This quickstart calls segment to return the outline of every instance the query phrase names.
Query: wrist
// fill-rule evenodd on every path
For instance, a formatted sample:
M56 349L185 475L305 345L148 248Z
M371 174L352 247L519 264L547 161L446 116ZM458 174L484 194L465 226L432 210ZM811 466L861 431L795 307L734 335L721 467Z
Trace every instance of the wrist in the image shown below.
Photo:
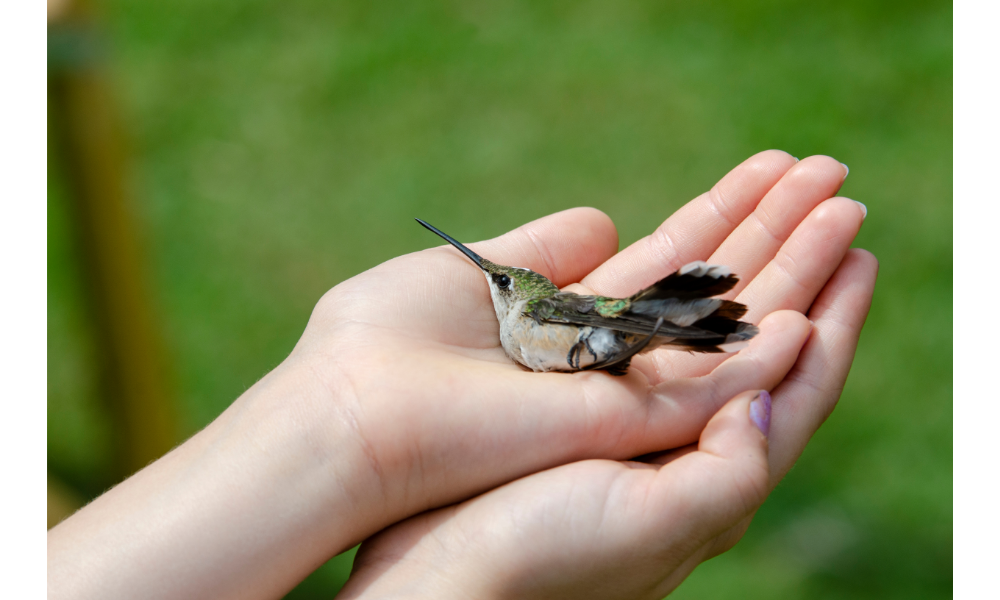
M204 432L222 439L232 439L242 449L240 459L249 470L258 469L273 483L272 492L285 500L281 503L304 521L315 521L315 528L307 535L321 539L336 553L349 549L385 526L381 519L385 512L382 481L379 470L358 431L356 412L357 401L351 388L343 379L333 382L317 375L319 366L292 356L245 393ZM331 369L331 363L325 360L322 368Z
M394 550L386 553L379 549L373 552L367 542L357 554L350 578L335 600L431 599L440 600L483 600L502 597L490 584L496 578L496 573L480 569L467 570L469 566L462 558L450 553L442 552L426 554L427 548L422 539L408 541ZM410 551L419 546L414 558Z
M139 597L156 588L162 598L234 597L249 598L280 597L328 558L351 547L381 527L375 518L379 511L378 480L350 429L349 418L340 413L351 399L333 396L300 370L304 366L290 359L259 381L204 430L90 504L49 533L49 597L98 598Z

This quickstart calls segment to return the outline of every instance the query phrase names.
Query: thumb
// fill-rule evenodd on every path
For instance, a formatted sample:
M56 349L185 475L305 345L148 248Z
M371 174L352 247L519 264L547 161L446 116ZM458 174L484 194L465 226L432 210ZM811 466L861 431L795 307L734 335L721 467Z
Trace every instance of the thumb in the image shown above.
M673 523L684 523L690 540L708 540L736 524L754 512L763 502L769 492L768 440L771 412L771 396L766 390L743 392L722 407L705 427L700 438L697 451L684 455L661 468L656 477L657 493L661 498Z

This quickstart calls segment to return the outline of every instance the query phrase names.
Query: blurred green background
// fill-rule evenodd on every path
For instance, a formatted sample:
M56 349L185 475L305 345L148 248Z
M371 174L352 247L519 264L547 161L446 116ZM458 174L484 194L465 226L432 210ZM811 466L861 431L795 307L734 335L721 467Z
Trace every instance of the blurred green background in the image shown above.
M149 261L146 269L170 363L182 439L206 424L293 348L317 299L331 286L394 256L440 244L411 219L419 215L465 241L492 237L542 215L574 206L596 206L615 220L625 248L754 152L778 147L798 157L828 153L852 168L841 194L866 203L869 213L856 245L874 251L882 263L875 300L841 404L734 550L699 567L672 598L950 598L952 574L952 343L951 4L947 2L436 2L361 2L225 0L108 0L98 4L112 82L130 148L128 180ZM95 370L95 347L73 235L73 218L60 161L49 160L48 467L86 498L109 485L111 423ZM350 554L335 558L290 594L292 598L330 598L350 572Z

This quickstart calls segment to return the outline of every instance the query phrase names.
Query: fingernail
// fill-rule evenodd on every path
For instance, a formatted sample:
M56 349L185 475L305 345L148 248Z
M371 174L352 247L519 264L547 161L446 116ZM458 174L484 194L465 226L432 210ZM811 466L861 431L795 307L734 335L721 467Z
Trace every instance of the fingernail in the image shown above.
M861 209L863 214L863 220L866 218L867 214L867 207L863 203L856 201L855 201Z
M767 391L761 390L753 399L750 404L749 411L749 415L751 420L764 435L768 436L770 427L771 417L771 408L772 400L770 395Z
M846 179L849 174L850 170L848 166L846 164L842 163L841 163L844 168L845 168L845 172L844 179Z
M794 157L792 158L794 158L796 162L798 162L801 160L797 157L792 156Z

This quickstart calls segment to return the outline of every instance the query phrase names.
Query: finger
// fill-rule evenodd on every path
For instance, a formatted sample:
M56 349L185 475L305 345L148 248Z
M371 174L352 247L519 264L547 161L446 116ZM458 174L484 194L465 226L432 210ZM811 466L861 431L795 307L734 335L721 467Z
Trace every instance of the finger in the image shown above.
M578 281L614 255L618 248L618 234L613 222L606 214L594 208L582 207L562 211L525 224L512 231L493 239L467 245L487 259L500 264L528 268L545 276L559 287ZM456 249L453 253L468 262Z
M699 564L732 548L743 536L757 510L771 489L765 484L764 490L759 490L760 480L768 475L760 470L760 447L754 444L754 435L748 432L745 423L739 423L740 408L738 402L733 401L737 431L744 433L744 441L749 448L748 462L753 473L749 473L749 479L741 484L738 478L746 474L738 464L731 464L730 483L727 487L731 496L735 490L735 495L743 507L743 517L730 512L740 510L733 503L733 497L728 500L729 506L715 512L716 519L708 525L716 534L708 534L705 542L674 569L657 587L657 597L665 596L677 587ZM766 391L744 393L754 395L747 410L750 420L766 437L770 424L770 409L771 403ZM713 436L707 444L704 439L699 444L699 451L706 451L712 454L711 440L726 435L725 431L710 433L706 427L706 433ZM739 457L740 446L732 440L728 440L722 445L730 456ZM770 440L765 440L764 452L770 456ZM685 469L700 468L697 464L682 465ZM684 452L681 456L688 456L691 452ZM698 459L696 450L693 459ZM720 511L723 517L719 519ZM716 490L710 487L705 489Z
M860 229L864 216L863 212L856 202L845 198L832 198L817 206L796 229L771 261L735 299L749 307L744 320L754 322L776 310L792 310L805 313L843 259ZM686 356L661 350L651 354L655 370L663 377L695 376L706 373L725 358L721 356Z
M864 219L864 213L854 200L838 197L823 202L807 217L782 247L774 258L738 297L740 301L748 305L747 319L753 321L775 310L789 309L805 312L839 266L860 229Z
M682 542L686 548L696 548L735 525L759 507L769 492L768 434L770 430L771 400L768 392L761 390L741 393L729 402L709 421L700 437L697 452L687 454L662 467L649 487L648 506L660 507L653 514L654 522L645 524L650 532L650 543L664 544L665 549Z
M846 166L827 156L812 156L801 161L791 168L769 192L753 211L708 259L708 263L725 265L740 276L740 281L732 293L734 297L754 279L775 256L784 243L803 220L822 202L832 197L840 187L847 174Z
M798 458L811 437L833 410L839 398L855 355L861 329L869 312L879 264L872 254L860 249L853 249L820 295L809 314L815 323L814 331L789 376L774 392L775 404L772 455L772 485L776 485Z
M656 400L650 407L649 426L659 435L650 435L648 442L660 443L659 448L649 449L675 448L695 441L705 425L725 402L746 389L772 389L782 381L796 362L800 350L810 335L811 325L802 314L792 311L781 311L768 316L761 324L761 332L746 349L732 356L710 374L702 377L671 380L658 385L652 393Z
M650 235L634 243L595 270L581 282L605 295L621 297L629 295L664 277L690 261L706 259L754 209L765 195L797 161L788 154L778 150L768 150L752 156L730 172L709 191L688 203L667 219Z
M323 299L314 314L314 319L332 323L342 320L355 323L360 317L355 306L364 305L366 315L377 315L379 325L396 328L419 339L429 338L455 345L481 347L499 346L498 326L482 271L456 249L447 244L421 252L393 259L374 268L370 272L342 283ZM578 280L615 253L618 243L617 232L611 220L601 211L590 208L574 208L535 220L501 236L487 241L469 244L470 248L491 261L529 268L550 278L558 285ZM442 310L442 298L447 298L447 309Z

